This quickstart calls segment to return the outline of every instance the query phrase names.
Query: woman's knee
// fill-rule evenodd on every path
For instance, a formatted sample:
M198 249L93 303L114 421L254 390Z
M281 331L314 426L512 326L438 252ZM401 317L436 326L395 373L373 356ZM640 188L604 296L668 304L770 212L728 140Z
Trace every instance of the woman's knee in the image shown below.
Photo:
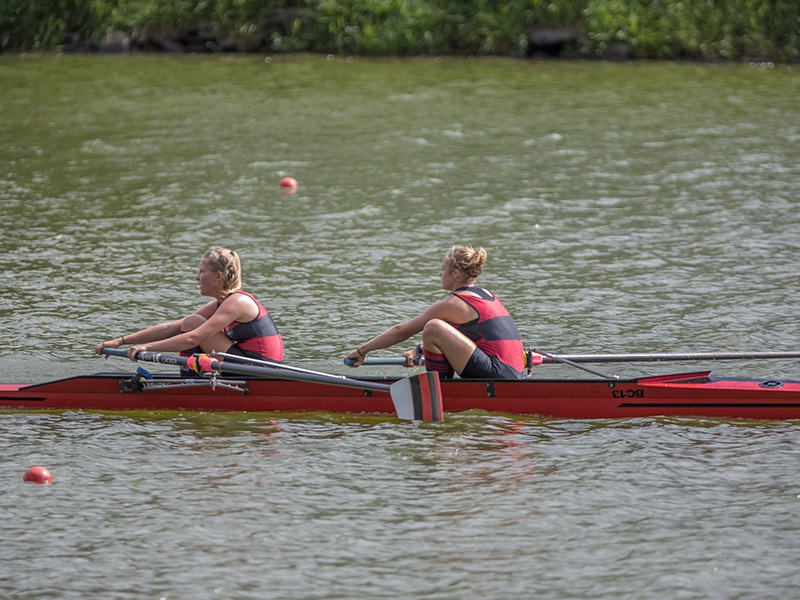
M446 332L454 330L452 326L446 322L440 319L432 319L424 325L422 333L424 338L426 336L438 336Z
M461 339L467 340L458 330L444 320L436 319L432 319L426 323L423 329L422 334L423 345L430 348L435 347L442 349L453 346L453 344L458 344Z

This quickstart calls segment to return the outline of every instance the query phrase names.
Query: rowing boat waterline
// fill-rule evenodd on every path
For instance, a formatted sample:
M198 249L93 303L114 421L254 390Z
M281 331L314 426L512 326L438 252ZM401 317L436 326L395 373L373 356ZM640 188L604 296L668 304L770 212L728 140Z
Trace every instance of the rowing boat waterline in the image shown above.
M496 413L570 419L607 419L666 416L764 420L800 420L800 381L716 378L708 370L676 374L612 380L600 379L445 380L440 383L444 413L478 410ZM396 414L390 394L384 391L346 387L318 382L244 376L225 379L214 374L184 379L170 374L153 374L148 378L138 373L115 372L71 377L42 383L0 384L0 408L30 411L63 409L117 411L149 410L276 412L298 413L309 412ZM350 380L391 385L403 378L359 378Z

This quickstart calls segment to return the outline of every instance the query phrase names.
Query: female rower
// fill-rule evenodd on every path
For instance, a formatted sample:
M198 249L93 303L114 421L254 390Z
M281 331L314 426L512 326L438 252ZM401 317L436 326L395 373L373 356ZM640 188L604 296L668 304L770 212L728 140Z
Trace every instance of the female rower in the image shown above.
M422 331L422 342L416 348L403 353L408 366L412 366L414 357L424 353L426 370L439 372L441 378L450 378L455 371L463 378L523 378L524 352L520 334L514 321L499 299L493 293L476 285L487 257L485 249L456 245L451 248L442 261L441 274L442 288L451 292L447 296L433 304L420 315L390 328L354 350L346 358L346 363L353 367L361 366L369 352L395 345Z
M117 348L126 344L131 345L127 356L133 361L138 351L179 352L185 356L201 352L209 353L213 351L228 353L255 359L281 362L283 358L282 338L268 311L255 297L241 289L241 265L239 257L235 251L215 246L210 248L202 257L196 279L200 286L200 295L215 298L192 314L178 320L157 325L101 343L94 350L100 355L103 348ZM182 367L182 373L192 373L187 369Z

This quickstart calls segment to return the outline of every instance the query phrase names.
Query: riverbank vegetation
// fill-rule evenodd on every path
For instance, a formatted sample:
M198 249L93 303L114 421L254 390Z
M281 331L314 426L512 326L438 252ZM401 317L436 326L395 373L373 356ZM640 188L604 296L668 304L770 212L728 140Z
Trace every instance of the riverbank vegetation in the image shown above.
M644 59L765 60L792 62L800 60L800 0L0 0L0 51L134 51L138 50L188 52L302 52L382 56L395 55L485 55Z

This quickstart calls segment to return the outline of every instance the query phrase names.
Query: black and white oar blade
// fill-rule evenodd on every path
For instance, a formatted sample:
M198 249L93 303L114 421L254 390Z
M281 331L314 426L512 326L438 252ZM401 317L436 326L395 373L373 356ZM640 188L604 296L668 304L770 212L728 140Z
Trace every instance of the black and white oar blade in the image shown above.
M434 372L426 372L399 380L390 386L391 397L397 414L400 419L426 421L444 421L441 387L439 375Z

